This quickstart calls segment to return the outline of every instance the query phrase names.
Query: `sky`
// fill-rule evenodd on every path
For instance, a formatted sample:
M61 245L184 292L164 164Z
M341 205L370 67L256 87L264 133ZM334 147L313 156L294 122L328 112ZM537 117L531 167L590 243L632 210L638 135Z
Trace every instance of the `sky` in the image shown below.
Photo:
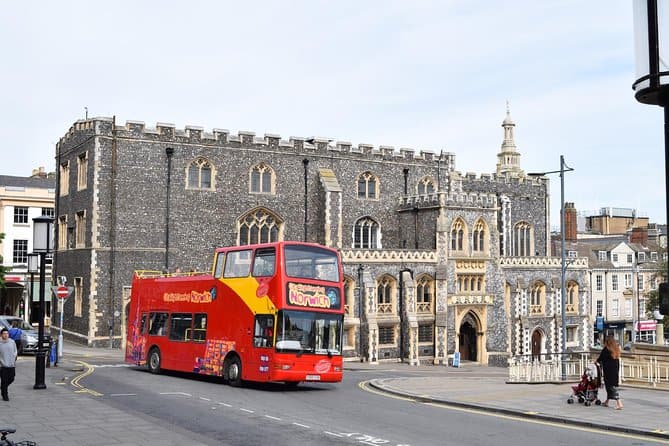
M508 100L522 170L529 172L559 171L561 154L572 171L565 174L565 201L574 202L577 211L591 214L603 207L633 208L652 222L665 223L663 109L636 102L631 86L636 78L632 8L630 0L382 1L148 1L93 2L61 0L57 2L5 1L0 12L0 46L3 62L0 77L0 175L29 176L36 166L55 171L55 144L78 118L116 116L116 122L142 121L152 128L158 122L215 129L280 134L282 138L319 136L359 144L455 153L456 170L479 174L495 172ZM559 229L560 175L551 175L551 227Z

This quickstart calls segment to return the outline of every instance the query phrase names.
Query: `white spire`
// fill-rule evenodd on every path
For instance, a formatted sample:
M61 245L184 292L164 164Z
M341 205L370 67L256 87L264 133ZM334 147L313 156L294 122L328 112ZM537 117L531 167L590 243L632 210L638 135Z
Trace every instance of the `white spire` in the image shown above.
M516 175L524 173L520 167L520 154L517 150L514 139L514 132L515 124L510 115L509 101L507 99L506 104L506 116L502 124L504 131L504 138L501 147L501 151L497 155L498 160L497 165L497 174L509 173Z

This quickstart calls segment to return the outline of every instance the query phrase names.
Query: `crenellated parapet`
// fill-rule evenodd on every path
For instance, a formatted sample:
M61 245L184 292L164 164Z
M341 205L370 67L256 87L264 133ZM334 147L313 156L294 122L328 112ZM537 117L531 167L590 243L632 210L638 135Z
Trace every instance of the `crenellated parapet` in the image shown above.
M341 250L342 259L344 263L395 263L399 262L410 263L437 263L436 251L397 250L361 250L351 249L349 250Z
M504 257L499 260L501 267L518 267L541 268L561 268L561 258L557 257ZM579 258L571 258L566 260L566 267L569 269L588 269L588 257L581 257Z
M298 153L311 152L317 155L329 155L336 153L354 156L363 156L372 160L386 161L427 163L448 171L455 171L455 154L448 152L437 153L426 150L417 151L409 148L401 148L397 151L394 147L382 145L377 147L370 144L361 143L356 146L346 141L334 141L330 138L318 137L302 137L292 136L285 140L280 135L266 133L261 137L250 131L238 131L236 135L225 129L214 129L209 133L201 127L187 126L183 129L177 129L174 124L158 122L154 128L148 127L141 121L126 121L125 125L114 124L114 118L97 117L89 119L76 121L60 140L59 145L67 144L83 132L95 132L97 135L122 138L134 138L176 144L197 144L236 148L240 147L260 149L268 149Z

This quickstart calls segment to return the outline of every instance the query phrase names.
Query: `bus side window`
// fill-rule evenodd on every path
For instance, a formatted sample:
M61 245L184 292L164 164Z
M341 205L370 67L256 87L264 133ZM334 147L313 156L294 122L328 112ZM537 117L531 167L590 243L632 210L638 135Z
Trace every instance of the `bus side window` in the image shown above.
M224 263L225 263L225 254L222 252L217 254L216 259L214 276L215 278L219 278L222 276Z
M193 341L198 342L203 342L206 340L207 318L207 314L201 313L197 313L199 314L195 314L194 322L193 335Z
M245 250L241 251L234 251L227 253L223 276L226 278L231 278L248 277L250 270L250 262L252 251L250 250Z
M139 334L146 334L147 330L147 324L148 314L144 313L141 317L141 321L139 330Z
M171 316L171 322L169 336L169 340L182 341L189 341L192 333L192 329L193 315L190 313L173 313Z
M150 313L149 324L149 335L161 336L165 336L165 327L167 319L167 313L162 312L160 313Z
M255 255L253 267L253 276L257 277L268 276L273 276L275 271L275 254L274 247L270 249L261 249L257 250Z
M255 320L254 337L254 346L259 347L272 347L274 331L274 317L271 315L258 315Z

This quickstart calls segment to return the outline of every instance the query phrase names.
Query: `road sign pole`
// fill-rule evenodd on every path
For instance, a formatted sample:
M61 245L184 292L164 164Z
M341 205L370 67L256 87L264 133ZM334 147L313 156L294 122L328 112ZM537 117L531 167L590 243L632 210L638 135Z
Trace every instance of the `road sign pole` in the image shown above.
M63 329L63 321L64 305L65 299L59 299L60 309L60 323L58 339L57 354L58 358L62 358L63 333L62 335Z

